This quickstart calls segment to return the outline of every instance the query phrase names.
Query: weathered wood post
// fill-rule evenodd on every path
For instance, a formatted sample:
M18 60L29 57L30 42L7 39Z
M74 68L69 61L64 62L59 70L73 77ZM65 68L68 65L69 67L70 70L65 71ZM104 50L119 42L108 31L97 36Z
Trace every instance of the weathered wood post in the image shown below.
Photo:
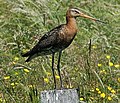
M60 90L56 90L42 91L41 94L41 102L39 103L79 103L79 99L78 94L76 89L64 89Z

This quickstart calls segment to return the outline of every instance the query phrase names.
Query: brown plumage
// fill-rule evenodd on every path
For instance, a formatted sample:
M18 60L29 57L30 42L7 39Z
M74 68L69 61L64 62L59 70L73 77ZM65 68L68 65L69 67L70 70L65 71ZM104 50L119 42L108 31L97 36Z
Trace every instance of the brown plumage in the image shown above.
M79 16L91 19L95 21L100 21L96 19L84 14L79 10L75 8L71 8L70 10L69 8L66 14L66 24L63 24L53 29L46 33L32 49L26 53L21 56L26 57L27 57L29 58L25 61L28 62L35 57L39 56L52 54L52 70L54 79L55 87L56 89L56 83L54 71L54 54L57 52L59 52L58 63L57 67L59 76L60 76L61 88L62 86L62 79L60 73L60 59L62 51L63 50L69 46L73 40L75 36L77 33L77 28L76 17L81 17Z

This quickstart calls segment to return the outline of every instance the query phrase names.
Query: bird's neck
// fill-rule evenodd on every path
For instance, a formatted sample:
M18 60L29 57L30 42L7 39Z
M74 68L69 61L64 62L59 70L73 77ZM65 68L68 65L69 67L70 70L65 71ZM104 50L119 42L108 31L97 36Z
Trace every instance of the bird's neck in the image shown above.
M76 30L77 30L77 26L76 19L73 17L66 17L66 25L69 29Z

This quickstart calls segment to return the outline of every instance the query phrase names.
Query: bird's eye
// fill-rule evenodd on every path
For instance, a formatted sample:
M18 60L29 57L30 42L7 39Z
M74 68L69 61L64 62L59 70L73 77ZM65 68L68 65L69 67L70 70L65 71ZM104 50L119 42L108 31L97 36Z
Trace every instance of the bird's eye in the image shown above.
M80 12L78 10L74 9L70 10L75 14L79 14Z
M79 12L78 11L74 11L74 13L78 14Z

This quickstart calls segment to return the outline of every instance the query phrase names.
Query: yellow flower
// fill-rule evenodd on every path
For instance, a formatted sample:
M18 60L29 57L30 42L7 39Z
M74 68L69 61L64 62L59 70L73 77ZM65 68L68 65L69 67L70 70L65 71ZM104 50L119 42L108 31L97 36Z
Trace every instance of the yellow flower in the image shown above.
M120 82L120 78L118 78L118 82Z
M109 66L113 66L113 63L111 62L109 62Z
M101 67L103 65L99 63L98 62L98 67Z
M73 88L73 86L71 85L66 85L67 88Z
M95 45L93 45L92 48L95 49L98 47Z
M110 86L106 87L109 88L107 89L111 91L112 89Z
M94 89L89 90L92 92L94 92Z
M15 57L14 60L17 61L20 59L17 57Z
M16 83L11 83L11 86L14 86L15 84Z
M23 70L27 73L31 72L27 69L25 69Z
M100 96L103 98L105 98L105 93L101 93Z
M99 91L99 88L96 88L96 91Z
M111 92L111 93L115 94L116 92L116 91L112 89Z
M98 91L98 94L101 94L101 91Z
M6 76L5 75L4 80L10 79L10 76Z
M34 86L32 85L28 85L28 87L32 88Z
M96 90L98 93L99 95L101 92L99 88L98 88L96 88Z
M70 84L70 88L73 88L72 84L71 86Z
M110 59L110 55L106 55L106 58L109 59Z
M112 100L112 99L109 95L107 99L110 101Z
M49 79L48 78L44 78L44 82L48 83L49 81Z
M0 96L0 103L3 103L3 100Z
M66 85L67 88L69 88L69 85Z
M105 70L101 70L100 73L106 74L106 71Z
M15 72L15 75L18 75L18 72Z
M16 81L15 83L13 82L9 85L14 86L18 84Z
M56 79L60 79L60 76L56 75L56 77L55 75Z
M80 96L80 101L83 101L85 99L81 97Z
M120 66L119 64L114 65L115 68L119 68Z
M103 70L103 73L106 74L106 72L107 71Z
M15 82L16 85L19 85L17 84L19 83Z
M46 72L47 75L50 76L51 76L51 73L50 72Z

